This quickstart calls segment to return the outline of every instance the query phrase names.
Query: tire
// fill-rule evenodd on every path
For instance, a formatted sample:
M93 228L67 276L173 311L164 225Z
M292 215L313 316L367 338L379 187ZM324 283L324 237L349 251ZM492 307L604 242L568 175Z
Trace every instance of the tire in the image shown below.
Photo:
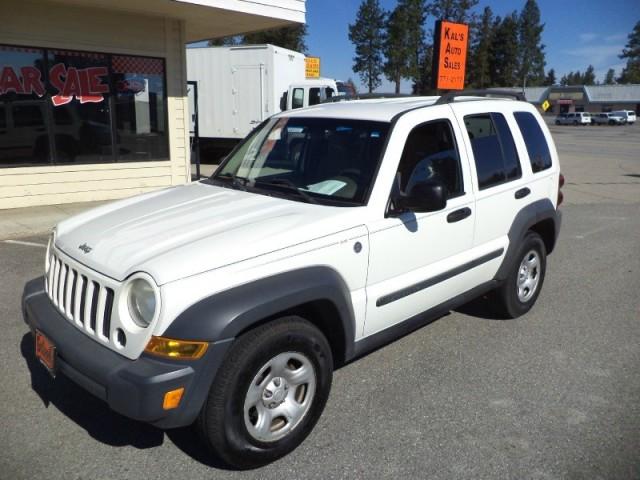
M546 271L546 250L543 240L537 233L530 231L524 237L506 281L495 291L500 311L506 318L516 318L528 312L536 302L543 284ZM527 268L521 271L526 263ZM527 279L531 282L526 286Z
M312 324L301 317L291 316L275 320L247 332L235 341L216 376L207 399L196 422L196 426L205 441L217 457L229 466L240 469L254 468L270 463L295 449L313 429L325 406L332 383L333 361L330 347L324 335ZM294 380L288 376L296 371L307 372L302 379ZM278 416L285 413L292 417Z
M560 125L560 121L556 120L555 123L556 125Z

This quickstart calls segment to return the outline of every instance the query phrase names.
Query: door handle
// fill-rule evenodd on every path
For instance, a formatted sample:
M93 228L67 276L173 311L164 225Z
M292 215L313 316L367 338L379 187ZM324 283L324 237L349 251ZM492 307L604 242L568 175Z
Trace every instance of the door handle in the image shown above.
M531 193L531 190L527 187L525 187L515 192L515 198L517 199L521 199L525 197Z
M472 212L470 208L465 207L465 208L460 209L453 212L448 215L447 216L447 222L450 223L454 223L462 220L470 216Z

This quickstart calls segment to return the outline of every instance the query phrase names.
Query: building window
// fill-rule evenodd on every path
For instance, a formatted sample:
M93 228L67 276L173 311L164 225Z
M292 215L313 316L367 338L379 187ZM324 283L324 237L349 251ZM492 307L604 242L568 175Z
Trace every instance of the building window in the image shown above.
M117 145L119 158L129 160L141 160L167 157L165 96L164 73L164 65L162 60L158 59L113 55L112 60L112 73L116 92L115 96Z
M163 59L66 50L29 48L0 45L0 168L7 167L79 163L87 164L168 159L168 150L165 68Z

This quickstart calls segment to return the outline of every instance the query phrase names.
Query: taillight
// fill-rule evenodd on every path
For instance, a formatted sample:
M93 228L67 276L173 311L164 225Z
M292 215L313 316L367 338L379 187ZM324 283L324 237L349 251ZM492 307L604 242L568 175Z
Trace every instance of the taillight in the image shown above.
M561 190L565 183L565 178L563 174L559 174L559 180L558 184L559 186L558 190L557 203L557 207L559 207L563 201L564 197L562 192Z

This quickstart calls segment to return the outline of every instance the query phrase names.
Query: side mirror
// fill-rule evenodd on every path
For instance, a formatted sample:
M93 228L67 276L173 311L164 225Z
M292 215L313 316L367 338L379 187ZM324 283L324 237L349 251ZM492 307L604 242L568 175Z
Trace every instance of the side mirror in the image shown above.
M287 110L287 107L288 93L286 90L282 95L280 101L280 110L283 111Z
M445 186L442 182L435 180L428 180L415 183L408 192L399 195L395 200L396 206L403 210L407 210L415 212L429 212L442 210L446 207L447 199L447 190Z

